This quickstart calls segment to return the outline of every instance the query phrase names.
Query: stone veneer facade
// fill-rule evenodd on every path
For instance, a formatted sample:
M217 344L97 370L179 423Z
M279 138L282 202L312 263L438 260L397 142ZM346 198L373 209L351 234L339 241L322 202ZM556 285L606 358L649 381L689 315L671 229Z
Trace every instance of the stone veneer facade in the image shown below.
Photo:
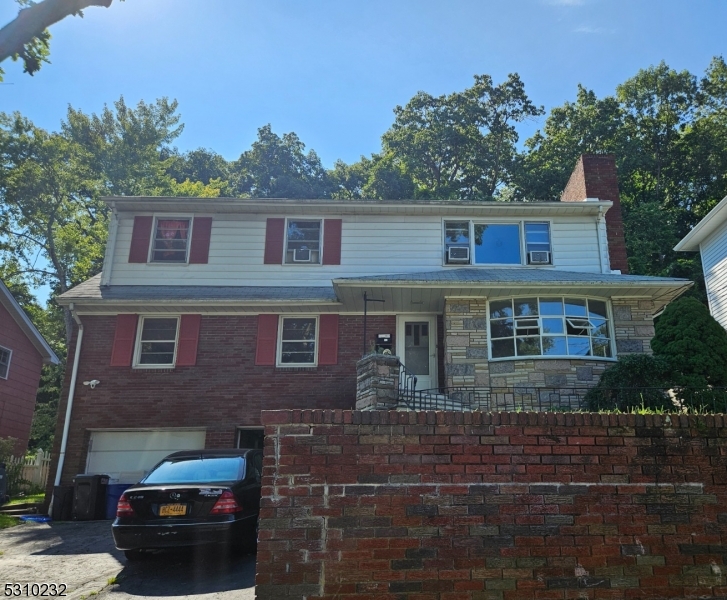
M444 315L445 339L445 376L442 385L448 388L458 387L507 388L522 386L558 388L583 388L595 385L605 369L612 365L613 361L590 359L554 359L544 358L489 361L488 356L487 298L447 299ZM617 355L640 353L651 354L650 341L654 334L653 317L654 306L652 300L626 299L613 299L611 303L615 347Z

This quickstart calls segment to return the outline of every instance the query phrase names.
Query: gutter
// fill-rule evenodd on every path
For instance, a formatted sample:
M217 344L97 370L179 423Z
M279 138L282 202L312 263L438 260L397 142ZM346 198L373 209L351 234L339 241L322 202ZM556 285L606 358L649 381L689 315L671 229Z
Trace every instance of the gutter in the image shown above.
M601 206L599 206L599 211L598 216L596 221L597 233L598 252L599 258L599 264L600 270L602 274L607 273L604 267L603 252L603 244L601 227L604 222L604 214L603 210Z
M72 316L78 327L78 332L76 346L69 391L59 457L54 484L54 488L60 485L61 477L68 440L70 422L75 394L79 362L84 330L83 324L74 310L74 305L71 303L69 307ZM49 510L50 513L52 511L53 497L52 495Z

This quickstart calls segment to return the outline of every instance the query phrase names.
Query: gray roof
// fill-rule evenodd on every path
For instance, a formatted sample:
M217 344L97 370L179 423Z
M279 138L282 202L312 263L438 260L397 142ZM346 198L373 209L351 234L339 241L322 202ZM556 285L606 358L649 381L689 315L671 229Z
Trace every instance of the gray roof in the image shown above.
M33 345L41 356L45 364L59 364L60 360L47 342L18 303L4 283L0 279L0 305L4 306L5 308Z
M628 284L649 284L662 285L666 284L685 285L691 284L691 280L676 278L668 278L637 275L605 274L589 272L579 272L538 268L492 269L470 268L453 268L428 272L341 278L333 280L337 285L357 282L368 283L382 282L459 284L463 283L517 283L548 284L552 283L607 284L621 285Z
M96 275L65 293L57 298L60 304L65 305L71 302L128 301L190 302L203 301L215 301L236 303L261 301L266 302L337 302L333 287L241 286L205 286L183 285L128 285L100 286L101 275Z

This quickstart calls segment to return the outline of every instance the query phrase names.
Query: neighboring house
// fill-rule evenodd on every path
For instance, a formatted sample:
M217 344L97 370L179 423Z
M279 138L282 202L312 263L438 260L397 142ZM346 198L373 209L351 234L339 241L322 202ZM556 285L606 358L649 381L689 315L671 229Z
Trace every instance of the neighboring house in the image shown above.
M177 449L260 444L260 410L284 408L353 409L357 391L357 362L367 350L388 345L418 377L418 387L443 393L457 386L488 388L592 386L619 354L650 352L653 314L691 285L688 280L623 275L627 269L614 156L583 156L559 202L367 201L108 197L112 215L103 272L59 297L57 302L71 309L77 324L68 356L79 350L78 375L71 386L72 368L68 369L56 438L63 456L62 482L69 483L75 473L107 473L122 483L133 481L166 453ZM73 402L67 439L62 433L68 398ZM364 342L364 296L381 302L369 303Z
M725 197L675 246L674 251L700 251L710 314L727 330L727 197Z
M42 367L45 364L59 364L59 359L20 306L4 283L0 280L0 437L12 437L18 440L15 451L18 456L24 454L27 448Z

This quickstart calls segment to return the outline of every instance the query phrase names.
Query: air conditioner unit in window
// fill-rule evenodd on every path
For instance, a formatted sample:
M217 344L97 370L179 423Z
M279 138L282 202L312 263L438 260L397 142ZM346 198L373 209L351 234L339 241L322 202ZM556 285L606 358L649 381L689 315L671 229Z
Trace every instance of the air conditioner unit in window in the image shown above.
M298 248L293 250L293 262L311 262L312 253L310 249L306 248Z
M551 264L550 251L532 251L528 253L529 257L529 264Z
M469 264L470 260L470 247L461 247L451 246L447 248L447 263L454 263Z

